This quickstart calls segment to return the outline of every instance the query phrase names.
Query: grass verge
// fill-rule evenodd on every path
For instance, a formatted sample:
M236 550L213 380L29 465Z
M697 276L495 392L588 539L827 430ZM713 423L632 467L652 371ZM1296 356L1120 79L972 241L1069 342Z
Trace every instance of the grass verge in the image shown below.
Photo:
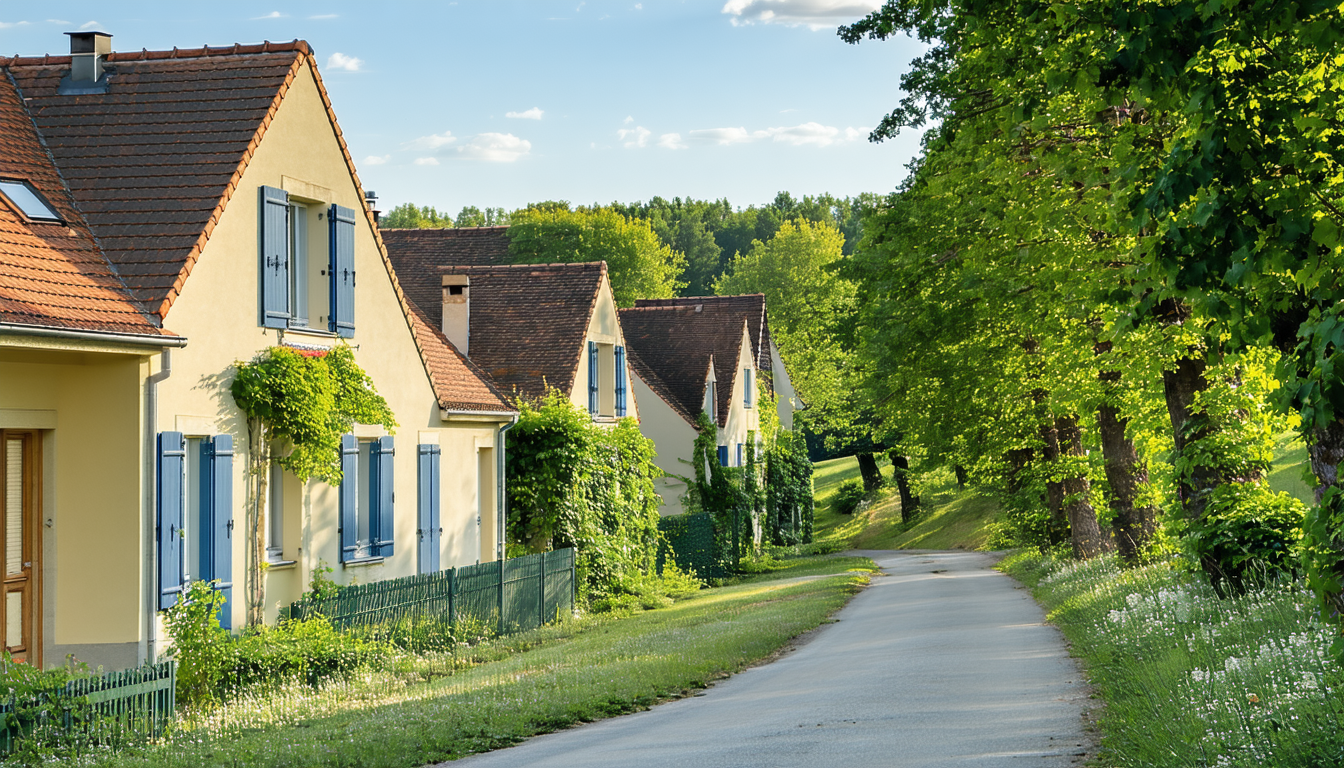
M792 638L821 624L863 585L875 568L867 558L813 558L795 560L792 566L729 586L703 591L668 608L622 616L594 615L497 641L481 649L483 664L450 674L451 665L443 664L443 677L435 677L433 661L406 660L403 669L361 675L318 691L301 687L269 692L232 704L207 720L198 720L159 743L137 751L95 758L94 764L116 766L323 766L399 768L426 764L511 745L527 737L644 708L703 687L774 653Z
M1161 562L1130 570L1121 569L1113 556L1082 562L1056 560L1033 553L1019 553L1002 560L998 567L1026 584L1072 644L1072 653L1084 662L1092 685L1107 706L1100 722L1104 737L1100 765L1121 767L1312 768L1344 765L1344 672L1329 659L1331 631L1317 620L1311 595L1293 585L1257 591L1235 599L1219 600L1201 576L1176 567L1178 562Z

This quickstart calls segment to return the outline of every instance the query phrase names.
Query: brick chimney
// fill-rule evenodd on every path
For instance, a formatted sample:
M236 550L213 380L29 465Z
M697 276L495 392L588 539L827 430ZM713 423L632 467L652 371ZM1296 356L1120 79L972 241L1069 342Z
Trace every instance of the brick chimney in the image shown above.
M469 276L455 274L442 276L442 332L464 356L469 356L470 286Z

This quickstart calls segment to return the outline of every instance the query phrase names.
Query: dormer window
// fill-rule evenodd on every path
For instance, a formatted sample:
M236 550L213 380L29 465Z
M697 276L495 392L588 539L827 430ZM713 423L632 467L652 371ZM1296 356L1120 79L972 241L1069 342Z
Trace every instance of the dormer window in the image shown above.
M53 208L32 185L25 181L21 180L0 179L0 193L9 204L29 220L37 222L45 222L60 223L62 219Z

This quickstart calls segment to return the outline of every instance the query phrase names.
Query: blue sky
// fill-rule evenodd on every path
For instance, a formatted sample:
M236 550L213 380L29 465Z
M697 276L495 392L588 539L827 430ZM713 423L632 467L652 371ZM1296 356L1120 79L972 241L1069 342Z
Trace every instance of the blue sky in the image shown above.
M897 80L920 47L908 39L845 45L834 30L876 6L875 0L710 0L706 2L631 1L375 3L296 4L279 2L178 3L103 2L0 6L0 51L25 55L69 52L64 32L93 27L112 33L114 51L302 39L312 46L365 188L377 191L383 210L407 200L455 213L464 205L516 208L533 201L561 199L577 203L645 200L655 195L729 199L736 206L768 202L781 189L795 194L889 192L900 182L919 144L913 133L875 146L865 135L899 99Z

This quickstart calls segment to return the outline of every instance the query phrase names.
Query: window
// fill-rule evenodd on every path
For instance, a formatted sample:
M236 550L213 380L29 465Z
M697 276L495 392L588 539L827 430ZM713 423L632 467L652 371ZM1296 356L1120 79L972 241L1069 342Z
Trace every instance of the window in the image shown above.
M706 395L705 412L714 420L717 414L716 399L715 382L711 380L706 385Z
M230 628L231 614L233 504L232 437L228 435L185 438L181 432L163 432L158 439L157 530L160 594L159 607L165 609L175 605L184 585L194 580L218 580L217 588L226 598L220 614L221 627Z
M420 444L418 448L418 484L417 505L419 574L436 573L440 567L440 550L442 531L440 520L440 484L441 450L438 444Z
M285 473L279 462L272 462L269 480L269 500L266 554L269 563L284 563L284 547Z
M744 368L743 373L744 406L750 409L753 405L753 389L754 379L751 368Z
M592 341L588 341L588 409L590 414L597 415L599 411L599 400L600 396L599 381L599 367L598 344Z
M615 346L615 415L619 418L625 417L627 412L627 394L625 348L621 346Z
M52 207L32 185L25 181L0 179L0 194L20 212L30 220L42 222L61 222L61 218Z
M736 446L736 466L744 466L745 463L744 458L744 444L738 443Z
M394 513L394 437L384 437L372 440L360 440L350 433L342 437L341 448L342 480L339 491L341 558L343 563L386 557L393 555Z
M352 337L354 333L354 290L356 277L354 261L355 210L332 204L324 209L291 198L284 190L263 186L260 190L260 310L260 325L272 328L322 328L322 323L316 321L325 314L325 330L343 337ZM314 218L326 218L327 259L315 258L314 234L321 238L322 228L315 225Z
M729 455L727 445L718 446L717 450L720 466L729 467Z

